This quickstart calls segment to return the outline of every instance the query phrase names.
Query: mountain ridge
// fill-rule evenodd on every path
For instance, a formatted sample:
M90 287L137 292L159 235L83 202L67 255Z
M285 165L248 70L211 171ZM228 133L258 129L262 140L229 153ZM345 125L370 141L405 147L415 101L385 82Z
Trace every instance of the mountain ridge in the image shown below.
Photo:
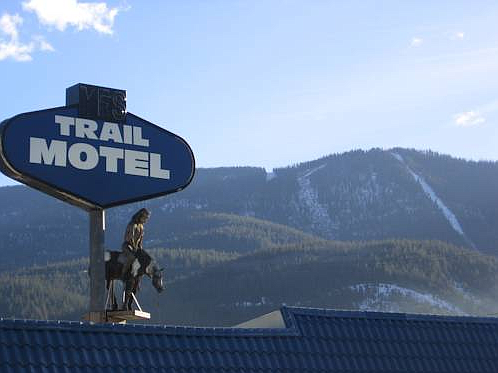
M179 238L195 241L195 235L202 237L201 231L218 225L216 214L257 218L327 239L353 241L406 238L411 239L438 239L458 245L473 247L484 253L498 255L498 199L495 192L498 188L498 162L461 160L429 151L423 152L400 148L386 150L374 149L367 151L359 150L329 155L312 161L274 170L271 178L263 168L249 167L227 167L198 170L191 186L183 191L169 196L107 210L106 247L119 248L126 225L131 215L140 207L147 207L154 213L146 229L146 245L153 246L157 244L177 245ZM0 266L4 269L23 261L28 265L88 256L88 219L85 212L22 186L7 186L0 188L0 199L2 203L0 239L6 258ZM455 228L448 216L454 216L463 234ZM210 218L200 219L198 213L212 214ZM254 243L249 240L244 246L249 250ZM393 156L393 152L403 158L404 164ZM200 240L195 246L206 248ZM430 188L425 190L422 181Z

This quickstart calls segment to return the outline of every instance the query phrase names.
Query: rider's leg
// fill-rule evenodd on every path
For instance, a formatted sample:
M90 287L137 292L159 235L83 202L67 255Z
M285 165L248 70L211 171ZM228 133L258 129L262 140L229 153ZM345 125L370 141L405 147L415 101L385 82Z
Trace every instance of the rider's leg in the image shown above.
M130 268L132 264L135 259L135 257L134 253L130 250L126 248L122 250L125 257L125 261L123 265L121 274L121 278L126 278L130 270Z

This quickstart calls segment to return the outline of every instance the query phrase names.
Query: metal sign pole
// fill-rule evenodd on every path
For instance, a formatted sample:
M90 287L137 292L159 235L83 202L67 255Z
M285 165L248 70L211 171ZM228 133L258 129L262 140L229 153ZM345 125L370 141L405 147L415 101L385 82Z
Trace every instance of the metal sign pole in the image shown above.
M89 212L90 222L90 234L89 238L90 250L90 308L89 321L100 322L105 321L103 315L105 304L105 273L104 250L105 226L105 211L102 209L94 209Z

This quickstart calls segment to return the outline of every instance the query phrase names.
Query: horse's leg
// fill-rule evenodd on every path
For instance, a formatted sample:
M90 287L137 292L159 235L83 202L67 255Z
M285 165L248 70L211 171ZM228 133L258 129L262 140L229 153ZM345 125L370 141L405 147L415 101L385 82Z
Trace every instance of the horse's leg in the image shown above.
M111 280L109 281L108 292L108 297L110 304L110 306L109 304L111 311L113 308L113 291L114 285L113 280Z
M134 294L136 290L136 285L137 281L135 277L131 283L129 295L127 306L128 306L128 310L132 310L133 308L133 298L132 294Z
M136 278L134 282L134 285L132 289L132 293L133 293L135 297L135 299L138 293L139 287L139 278ZM133 296L131 300L130 298L130 309L133 302ZM138 304L136 305L140 308L138 305ZM138 303L138 300L137 301Z
M133 295L136 294L138 287L138 282L139 284L138 278L131 278L128 284L125 302L126 304L127 310L132 310L133 302Z
M131 292L133 288L133 280L132 278L128 278L125 285L125 298L123 304L123 309L126 310L131 310L132 302L133 298L132 300Z
M115 294L115 284L114 280L111 280L110 298L111 300L111 310L116 311L118 306Z
M107 292L106 301L106 310L111 309L112 309L112 297L114 285L113 280L106 278L106 288Z

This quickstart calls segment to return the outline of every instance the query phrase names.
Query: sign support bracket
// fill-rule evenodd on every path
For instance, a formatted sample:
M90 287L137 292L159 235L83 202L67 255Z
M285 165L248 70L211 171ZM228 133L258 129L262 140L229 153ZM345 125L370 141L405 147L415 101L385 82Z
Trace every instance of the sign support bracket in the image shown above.
M90 313L89 317L89 321L98 322L103 322L102 315L102 311L106 301L105 286L105 271L104 252L105 230L105 211L102 209L94 209L89 211L90 229L89 241L90 251L89 276L90 274L90 305L89 309Z

